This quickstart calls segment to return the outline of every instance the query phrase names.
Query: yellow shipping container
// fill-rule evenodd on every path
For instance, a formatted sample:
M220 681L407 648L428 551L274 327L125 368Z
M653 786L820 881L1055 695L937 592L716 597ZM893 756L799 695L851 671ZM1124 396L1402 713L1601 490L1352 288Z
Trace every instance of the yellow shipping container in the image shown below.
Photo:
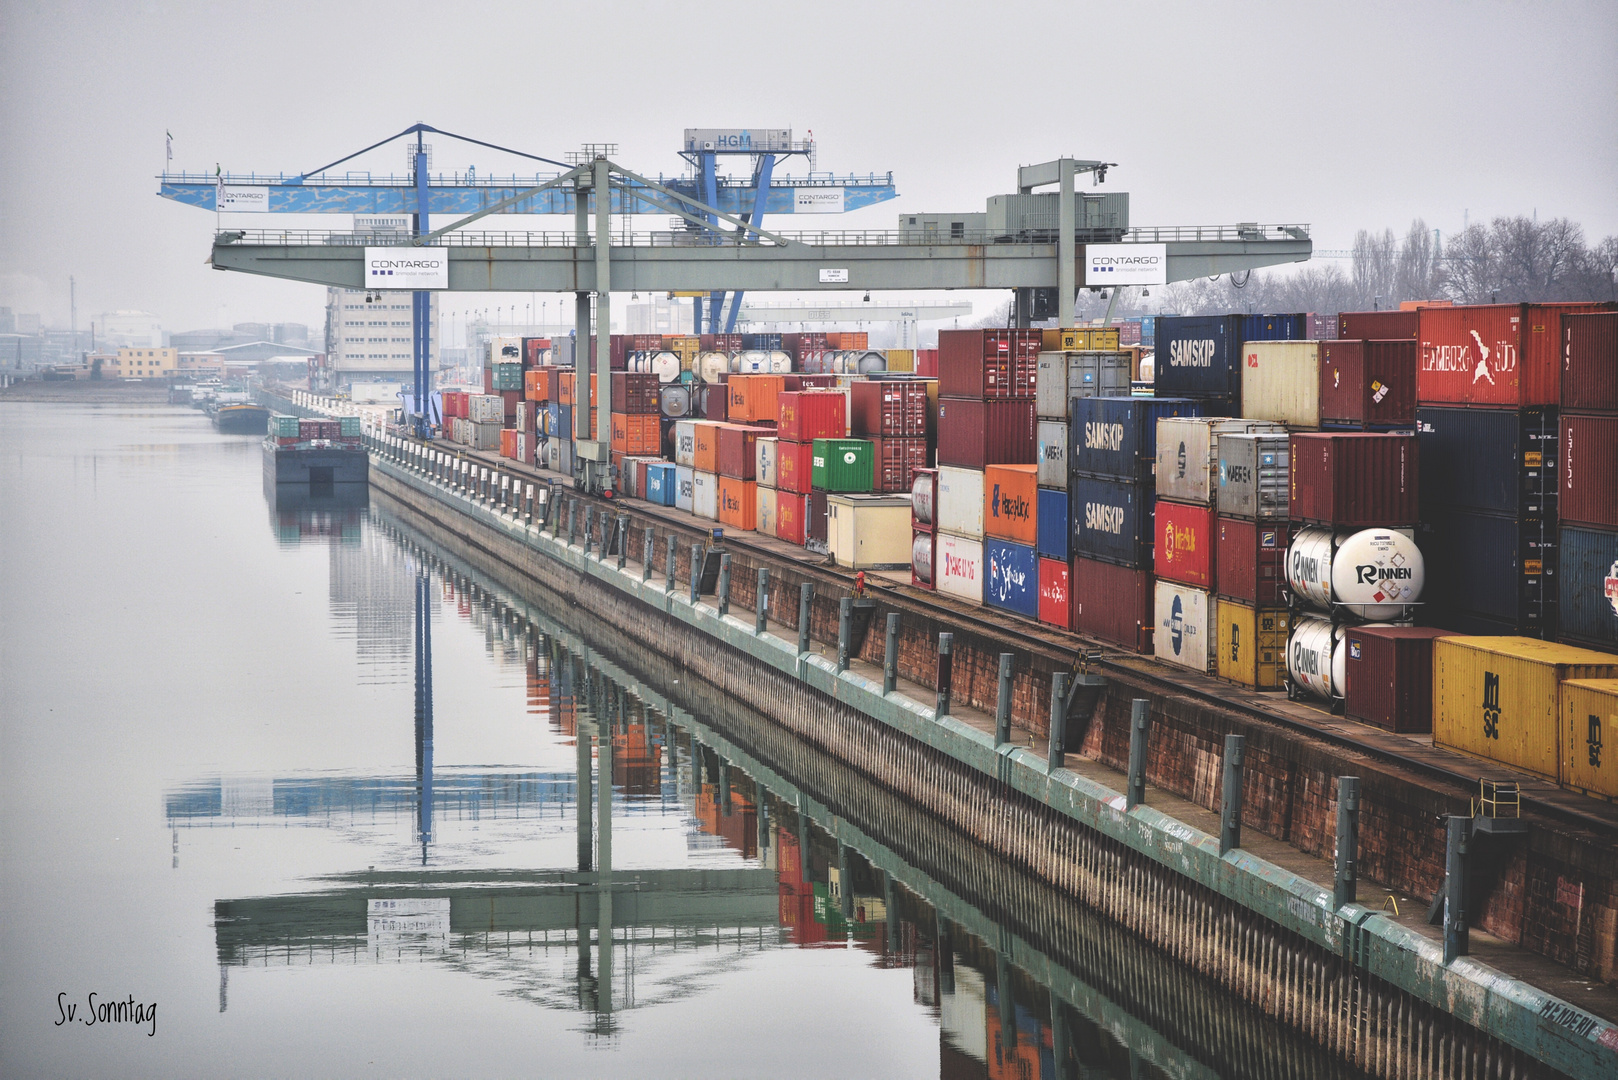
M1063 328L1042 330L1042 351L1119 351L1119 332L1117 328Z
M1561 685L1562 694L1563 786L1609 800L1618 800L1618 741L1610 751L1603 744L1618 727L1618 679L1596 680L1569 680Z
M915 367L914 360L914 351L906 349L891 349L886 351L887 363L887 371L892 372L913 372Z
M1618 655L1523 637L1454 637L1436 639L1433 654L1433 743L1560 781L1562 707L1561 686L1565 679L1618 679Z
M1291 620L1288 611L1281 608L1257 608L1221 598L1217 601L1218 643L1217 673L1220 677L1244 686L1260 690L1283 689L1286 670L1286 650Z

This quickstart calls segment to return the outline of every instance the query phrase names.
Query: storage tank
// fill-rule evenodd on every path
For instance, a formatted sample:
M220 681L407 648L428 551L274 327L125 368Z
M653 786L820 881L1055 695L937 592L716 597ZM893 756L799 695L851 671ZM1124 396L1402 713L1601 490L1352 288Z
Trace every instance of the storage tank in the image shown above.
M937 525L937 509L935 502L937 497L938 477L935 470L924 470L919 472L913 480L912 493L913 519L925 525Z
M756 350L743 351L736 356L731 368L732 373L745 374L766 374L770 372L770 353L766 351Z
M696 367L697 373L705 383L715 383L719 381L721 375L728 374L731 370L731 358L723 352L709 351L698 354Z
M792 355L785 351L777 349L768 352L768 373L783 374L791 373L793 369Z
M1401 620L1411 616L1425 584L1425 561L1414 540L1404 532L1388 529L1368 529L1344 535L1322 527L1302 527L1295 531L1287 554L1286 571L1288 583L1295 593L1323 612L1339 609L1360 619Z
M663 416L676 419L692 416L692 395L690 386L678 383L670 383L660 387L659 396L660 410Z
M628 370L657 374L660 383L669 383L677 379L681 371L680 357L672 351L659 350L654 352L644 352L640 354L639 367L632 362Z
M928 586L935 584L933 569L935 538L931 533L913 533L913 539L911 557L911 567L915 578L921 583Z
M1304 615L1295 618L1287 650L1287 669L1294 686L1328 701L1341 696L1344 659L1337 655L1342 643L1336 639L1330 619L1324 616Z

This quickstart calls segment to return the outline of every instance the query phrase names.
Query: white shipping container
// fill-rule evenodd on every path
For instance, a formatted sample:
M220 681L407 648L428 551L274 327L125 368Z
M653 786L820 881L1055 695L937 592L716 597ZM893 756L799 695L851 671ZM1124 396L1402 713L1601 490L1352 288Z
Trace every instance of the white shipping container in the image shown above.
M1068 353L1056 351L1039 352L1036 369L1036 413L1041 419L1064 420L1068 419L1070 406L1068 398Z
M844 494L829 496L827 500L827 536L828 552L839 566L855 569L904 569L910 566L912 532L910 526L912 507L909 495Z
M976 604L982 604L985 575L983 543L978 539L940 532L937 537L935 572L937 591Z
M498 423L476 422L471 425L470 442L471 447L476 450L492 450L497 452L500 448L502 425Z
M718 498L718 474L705 472L693 472L692 505L691 512L700 517L717 520L719 507Z
M755 443L755 481L760 489L775 489L777 485L778 439L774 437L758 438Z
M1069 425L1067 420L1040 420L1037 424L1037 482L1039 486L1064 490L1068 488L1068 445Z
M1215 673L1217 669L1217 626L1215 618L1215 606L1208 592L1163 580L1157 580L1155 589L1154 654L1158 659L1204 673Z
M777 490L760 485L756 490L756 532L766 536L774 536L776 528L776 508L778 495Z
M694 470L688 466L676 466L676 492L675 505L677 509L692 512L694 503Z
M982 537L983 530L984 473L980 471L942 465L938 470L938 499L937 520L939 529L963 536Z
M1243 415L1249 418L1275 421L1296 428L1318 428L1320 424L1319 386L1319 343L1315 341L1256 341L1244 343L1241 401Z
M556 439L551 439L544 445L544 467L551 471L560 471L560 457L562 440Z
M493 422L497 424L504 423L504 401L500 395L479 395L469 395L469 419L474 423Z
M1155 476L1157 494L1175 501L1199 505L1215 505L1218 490L1217 456L1218 439L1221 435L1269 432L1285 433L1285 426L1274 422L1239 418L1211 417L1176 417L1157 420Z
M695 420L679 420L674 425L674 460L677 465L690 467L694 465L695 434Z
M487 363L491 364L504 363L519 363L523 362L522 351L522 339L517 336L496 336L489 341Z

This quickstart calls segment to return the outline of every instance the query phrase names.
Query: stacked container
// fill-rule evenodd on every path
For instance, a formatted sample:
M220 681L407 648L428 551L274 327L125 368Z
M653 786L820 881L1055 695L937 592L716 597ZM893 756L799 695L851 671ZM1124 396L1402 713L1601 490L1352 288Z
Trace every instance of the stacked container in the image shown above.
M988 465L983 475L983 498L984 558L985 562L984 603L1033 619L1039 615L1039 559L1035 547L1038 535L1037 512L1037 465Z
M933 520L935 540L933 587L940 592L977 605L983 602L986 573L984 562L984 472L944 464L936 470Z
M871 440L874 464L874 491L884 493L910 492L916 471L927 466L927 390L924 384L914 380L887 379L856 382L849 387L850 425L855 437Z
M778 473L778 438L773 436L762 436L755 440L755 456L754 479L756 486L756 518L754 529L762 535L776 536L776 507L778 499L777 481Z
M913 585L930 590L936 588L936 563L938 507L938 470L934 468L917 470L911 489L911 533L912 539L911 568Z
M1555 467L1559 532L1558 639L1618 653L1618 312L1562 315L1561 414L1558 456Z
M1026 464L1034 461L1035 423L1035 397L1040 336L1038 330L999 330L940 331L938 391L939 395L938 464L982 470L988 464Z
M1242 394L1243 345L1251 341L1304 340L1308 329L1307 315L1277 315L1166 316L1155 319L1154 384L1159 395L1196 398L1208 402L1207 411L1214 413L1232 413Z
M758 520L756 472L758 457L757 441L773 435L773 428L726 423L717 427L718 518L726 527L740 531L753 531Z
M1319 426L1323 428L1357 430L1385 430L1413 428L1415 421L1419 351L1414 338L1386 341L1360 339L1319 341Z
M847 395L832 389L781 392L777 402L776 482L778 491L776 519L776 536L799 545L806 544L812 532L825 533L819 515L825 503L813 499L813 445L816 439L839 439L847 434ZM795 496L795 506L782 507L783 496ZM816 517L816 528L810 529L811 516Z

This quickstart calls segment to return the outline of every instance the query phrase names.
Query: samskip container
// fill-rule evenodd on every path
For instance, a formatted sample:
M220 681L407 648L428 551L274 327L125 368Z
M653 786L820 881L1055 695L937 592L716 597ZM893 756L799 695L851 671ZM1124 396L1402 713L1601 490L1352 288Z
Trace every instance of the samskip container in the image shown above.
M1039 602L1038 557L1031 546L993 538L984 540L984 557L987 570L984 591L985 604L1034 619L1038 616Z
M976 604L982 604L985 575L983 541L940 531L937 535L935 574L936 578L936 591Z
M1248 418L1272 421L1296 428L1318 428L1320 424L1320 343L1305 341L1248 341L1242 345L1243 367L1241 379L1241 416Z
M1407 526L1418 521L1417 444L1414 436L1362 433L1302 433L1291 436L1289 517L1296 521L1355 528Z
M1618 415L1564 415L1562 419L1556 470L1558 475L1558 512L1561 522L1609 529L1618 528Z
M964 469L952 466L940 466L937 471L937 488L938 502L935 521L939 529L965 536L980 537L984 534L985 474L980 470Z
M1284 607L1258 608L1228 599L1215 600L1218 638L1216 667L1218 675L1226 680L1261 691L1282 690L1286 673L1286 650L1289 636L1290 614Z
M1069 480L1068 444L1069 426L1066 420L1039 420L1036 427L1036 458L1040 486L1066 490Z
M1032 546L1037 540L1037 468L1032 465L989 465L984 472L983 528L986 536Z
M1151 481L1155 471L1158 421L1166 417L1202 415L1201 402L1180 398L1161 398L1099 397L1075 400L1072 406L1068 450L1070 471L1077 474Z
M845 439L818 439L813 442L812 485L814 489L829 492L871 492L874 480L874 464L873 445L867 440Z
M1560 401L1563 411L1592 412L1618 412L1618 311L1591 314L1562 314L1562 363Z
M1226 397L1239 400L1241 380L1240 351L1241 342L1240 315L1159 317L1156 321L1154 385L1158 395L1170 396Z
M1560 728L1562 743L1563 786L1597 797L1612 800L1618 799L1618 708L1618 679L1571 679L1560 684L1562 694Z
M1071 548L1075 555L1098 559L1138 569L1150 569L1152 565L1153 513L1155 496L1148 484L1076 475L1070 488Z
M1165 417L1157 421L1155 477L1157 495L1179 501L1214 505L1218 491L1217 454L1218 442L1223 435L1262 432L1285 434L1285 425L1235 418L1196 416L1192 417Z
M1574 526L1563 526L1559 529L1557 634L1560 640L1579 643L1618 652L1618 531L1600 530Z
M1065 629L1072 629L1071 569L1068 561L1041 556L1038 561L1039 587L1038 610L1037 614L1039 621Z
M1260 607L1277 606L1285 602L1287 590L1285 562L1289 539L1288 522L1259 522L1222 516L1217 519L1215 549L1216 565L1215 582L1218 595Z
M1217 673L1217 627L1214 615L1215 603L1206 591L1159 580L1155 587L1153 654L1161 660L1204 673Z
M1216 568L1215 553L1216 529L1213 509L1206 506L1176 503L1159 497L1155 505L1154 572L1158 578L1205 589L1213 588Z
M948 397L940 399L937 432L937 464L979 469L989 464L1033 462L1035 453L1035 415L1033 399L989 401Z
M1445 630L1429 627L1399 626L1353 626L1344 631L1345 663L1345 712L1347 717L1400 733L1423 733L1432 731L1432 653L1434 640L1449 635Z
M1422 308L1420 312L1421 363L1418 375L1418 396L1421 403L1520 407L1559 404L1562 361L1561 315L1601 311L1601 304L1560 303L1556 304L1501 304Z
M1422 621L1458 631L1469 628L1450 617L1457 613L1479 615L1502 622L1520 634L1539 637L1555 634L1558 556L1555 524L1539 519L1526 519L1451 508L1430 514L1420 538L1430 572Z
M1071 526L1069 514L1069 497L1067 491L1040 487L1037 493L1037 534L1036 549L1042 557L1059 560L1065 563L1070 558L1071 542Z
M1291 440L1286 434L1260 434L1234 433L1220 437L1217 446L1217 507L1220 514L1262 521L1286 521L1290 514L1290 476Z
M1556 517L1558 433L1556 410L1548 408L1505 409L1422 407L1417 410L1417 429L1420 446L1420 488L1424 516L1431 517L1441 508L1460 508L1526 517Z
M1337 339L1409 340L1414 342L1419 337L1420 313L1416 310L1340 313L1337 317Z
M1074 629L1078 632L1111 641L1139 653L1150 654L1152 650L1154 603L1154 579L1150 571L1127 568L1079 556L1074 560L1072 580Z
M1373 428L1380 427L1410 426L1414 421L1417 398L1418 349L1414 340L1385 341L1363 340L1320 341L1319 346L1319 417L1322 424Z

